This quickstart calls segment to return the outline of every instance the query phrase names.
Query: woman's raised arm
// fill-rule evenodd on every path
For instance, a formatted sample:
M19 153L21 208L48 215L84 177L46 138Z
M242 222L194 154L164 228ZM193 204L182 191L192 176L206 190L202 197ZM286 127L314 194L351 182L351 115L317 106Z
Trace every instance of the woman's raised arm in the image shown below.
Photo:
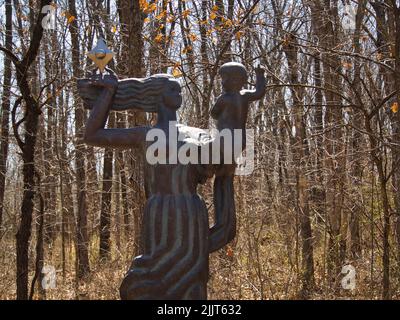
M99 76L93 79L91 85L100 87L103 89L97 99L90 113L90 115L86 125L84 137L84 142L90 145L102 147L121 148L129 148L141 146L145 140L148 127L138 127L126 129L119 128L115 129L104 129L113 101L113 98L118 85L118 80L116 76L111 74L112 75L106 75L102 78Z

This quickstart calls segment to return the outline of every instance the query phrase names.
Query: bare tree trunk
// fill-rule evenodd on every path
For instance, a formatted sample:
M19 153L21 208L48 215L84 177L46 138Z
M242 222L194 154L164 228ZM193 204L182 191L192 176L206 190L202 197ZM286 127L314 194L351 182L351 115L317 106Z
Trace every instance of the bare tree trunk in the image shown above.
M45 216L44 221L45 225L44 232L45 243L50 246L50 255L53 251L52 248L53 248L57 233L56 197L56 192L55 188L56 184L55 179L55 172L53 172L54 164L54 130L55 132L54 115L53 110L56 110L55 105L55 100L54 98L51 105L46 107L48 113L42 118L41 125L41 154L43 166L43 183L45 187L43 191L44 209ZM51 70L51 65L50 52L53 50L57 50L55 41L52 39L52 47L48 44L44 44L45 66L46 70L49 70L50 76L46 77L49 84L54 76ZM46 89L47 93L47 96L55 97L55 85L54 83Z
M86 178L85 165L85 149L82 142L82 138L84 123L84 112L82 104L75 104L75 126L77 141L75 148L76 155L75 159L76 171L77 197L77 242L76 246L77 250L76 256L77 260L77 279L82 279L90 273L88 247L87 218L86 189L85 182ZM81 72L79 68L80 62L80 53L78 33L78 25L77 24L76 19L69 24L69 30L71 35L73 74L75 78L79 78L81 76ZM68 3L69 7L69 11L73 16L77 16L75 4L75 0L69 0Z
M329 187L326 192L329 234L328 249L328 270L329 278L335 285L334 289L337 290L337 277L340 273L342 261L341 252L342 226L345 168L344 145L342 128L341 101L335 92L340 92L341 83L341 79L335 75L335 70L340 70L341 66L339 57L332 54L328 50L334 47L339 43L340 27L338 19L337 3L333 3L325 2L324 7L319 6L316 12L322 16L321 40L321 45L328 49L322 54L325 94L325 98L327 102L327 108L325 120L326 125L326 129L331 130L327 133L326 146L325 168L331 171L328 178Z
M11 78L12 74L10 57L4 55L4 78L3 85L2 106L1 129L0 156L0 229L1 229L3 217L4 201L5 186L7 167L7 162L9 139L9 120L10 108ZM6 22L6 31L5 48L10 51L12 51L12 7L11 0L5 0Z
M121 249L121 227L122 223L121 220L121 216L123 215L121 196L121 188L120 177L118 173L119 169L119 163L116 161L114 161L113 168L114 172L113 193L113 200L112 200L114 212L114 216L115 238L115 242L118 253Z
M105 151L103 165L103 171L102 194L101 202L100 225L100 248L99 246L100 259L110 259L110 248L111 234L110 230L111 224L111 197L113 172L112 168L113 158L113 150L106 147ZM115 113L111 113L109 120L108 127L114 127Z
M143 21L145 17L144 13L140 10L139 0L127 1L129 0L118 0L118 8L121 24L122 44L123 50L120 58L121 62L119 65L119 72L123 75L127 75L133 77L139 77L144 74L143 55L143 39L142 35Z
M40 184L41 184L39 175L37 175L38 182L37 183L38 190L37 195L39 202L39 210L37 226L36 252L35 271L31 284L30 294L29 296L29 300L33 300L35 284L37 281L38 283L39 299L45 299L45 291L41 284L42 284L42 272L44 264L44 247L43 249L44 241L44 237L43 233L44 225L44 201L42 193Z
M394 66L394 73L389 73L387 69L383 68L379 69L380 80L384 83L384 87L388 93L400 87L400 79L399 75L400 69L400 24L398 20L400 19L400 11L395 1L391 1L389 6L381 2L376 1L371 3L376 13L376 18L377 40L376 42L377 50L383 58L388 58L393 54L395 59ZM381 156L374 150L372 153L374 161L377 167L381 193L381 199L383 207L383 251L382 262L383 266L382 289L382 299L391 299L390 276L390 246L389 242L390 232L390 214L389 201L387 189L387 178L385 175L385 165ZM391 117L391 121L393 133L392 140L395 143L391 143L393 176L392 175L393 188L395 192L394 198L394 202L396 209L396 217L400 217L400 199L398 192L400 185L400 171L398 168L400 160L400 150L398 146L400 139L400 114L395 112ZM390 46L387 45L392 42L395 42L395 50L390 53ZM398 91L395 100L399 102L400 94ZM376 122L381 122L379 113L378 113ZM377 146L377 142L373 141L373 145ZM400 241L399 235L397 234L398 241Z
M400 141L400 113L398 112L393 115L392 124L393 122L393 142L394 142L392 150L393 156L392 164L393 166L393 179L395 207L395 224L397 248L398 266L399 271L400 269L400 168L400 149L399 145ZM397 90L396 101L400 105L400 8L393 8L393 14L395 29L394 33L395 37L395 48L394 52L395 64L395 69L393 74L394 82L395 89Z
M386 179L383 175L383 167L379 166L378 168L381 190L383 205L384 213L383 211L384 216L383 227L383 255L382 259L383 265L382 290L382 298L386 300L391 299L390 280L390 248L389 246L390 224L389 201L387 193L386 184Z
M122 44L124 48L128 48L128 50L123 51L120 60L125 62L125 67L121 66L122 74L132 77L140 77L144 75L143 54L144 47L142 37L143 21L145 16L140 8L139 0L130 1L126 0L120 0L118 3L118 10L122 26L123 33ZM129 180L131 182L132 194L134 210L134 254L138 253L141 246L140 241L142 209L145 203L146 181L144 181L143 166L144 159L141 153L132 153L128 152L124 162L129 162L129 169L132 174ZM128 115L128 126L133 126L144 125L146 122L146 115L142 112L135 112Z
M390 260L389 243L390 223L389 200L386 188L387 180L385 174L383 162L381 157L377 151L377 140L374 135L375 131L371 125L370 120L372 119L365 118L365 127L369 137L371 158L377 167L378 173L379 184L380 190L381 202L383 206L383 251L382 262L383 266L382 287L382 295L383 299L390 299L391 296L390 291Z
M315 182L311 187L311 191L310 200L314 205L318 215L319 220L323 219L326 220L326 212L325 205L326 197L324 185L323 165L324 153L323 154L324 142L323 131L324 127L323 98L322 82L321 59L321 53L317 50L314 51L314 80L316 88L315 93L314 127L315 129L314 134L316 135L315 140L316 146L315 150L316 164ZM317 37L314 39L321 39L322 18L321 13L312 6L311 14L312 28L313 32ZM317 42L316 45L321 44Z
M100 225L99 256L101 260L109 259L111 255L111 204L112 198L113 176L113 158L114 154L113 150L109 148L105 148L104 152L103 163L102 197L101 198ZM106 14L104 21L106 28L105 34L108 42L112 43L111 26L108 16L110 15L110 3L106 1L106 6L105 10ZM114 128L116 118L115 113L111 113L108 122L108 128ZM110 66L114 69L114 61L111 61Z
M201 63L203 68L202 73L202 101L200 114L201 120L201 125L207 126L208 122L210 103L210 96L203 93L209 92L209 85L210 87L209 78L209 60L207 50L207 30L203 23L199 23L201 42L200 51L201 59ZM201 21L207 21L207 2L202 0L201 9Z
M70 173L69 161L67 154L67 138L68 114L66 106L68 105L68 100L63 97L61 94L58 100L59 104L63 108L58 108L58 126L60 134L56 138L56 148L55 152L58 160L59 172L60 203L62 214L61 220L62 226L61 234L62 238L62 263L63 277L65 280L66 270L66 248L70 249L71 241L71 236L74 231L74 211L73 202L72 181Z
M182 13L186 10L186 6L184 2L179 2L178 9L179 16L179 21L182 38L184 48L192 48L193 44L191 40L189 35L190 25L187 17L184 17ZM189 125L194 126L198 125L201 121L201 109L200 102L197 89L197 85L193 82L188 84L189 92L192 99L194 103L194 117L191 117L193 122L189 123ZM196 73L195 66L195 58L194 53L192 49L186 51L186 55L188 59L188 78L195 77Z
M28 49L22 60L18 60L16 56L10 56L13 60L16 70L17 81L25 106L24 119L25 129L24 142L19 136L17 123L13 121L14 134L17 140L22 153L23 167L23 182L24 188L21 209L21 220L16 237L17 241L17 299L22 300L28 299L28 281L29 243L31 234L32 216L34 204L33 200L35 193L35 149L37 137L38 123L40 114L39 103L32 94L31 88L28 82L28 70L36 58L39 48L43 33L43 29L41 23L44 15L40 12L32 29L33 30L30 44ZM41 0L39 8L49 4L51 0Z
M115 159L116 166L116 170L115 175L119 180L119 185L120 185L119 189L121 194L122 205L119 207L122 208L123 223L124 227L123 229L124 235L124 240L128 241L131 232L130 221L130 213L128 201L127 186L127 179L125 169L126 168L125 159L126 158L122 150L118 150L116 153L116 161ZM124 115L118 111L116 121L116 128L124 128L126 125L126 119Z
M295 166L297 192L296 207L299 219L302 245L302 283L301 298L308 298L314 286L314 274L313 241L308 194L309 190L309 182L307 176L304 174L306 170L306 155L309 155L304 118L303 104L302 97L305 95L296 88L292 88L293 109L294 117L294 123L296 130L295 137L291 139L294 156ZM288 36L287 43L283 48L286 55L289 67L291 84L295 85L298 84L298 69L299 62L297 58L296 38Z
M362 187L362 176L363 170L360 156L362 149L362 136L359 130L352 129L352 161L353 165L352 174L352 187L354 191L353 194L355 195L352 209L350 212L349 219L350 241L351 239L350 249L351 257L354 259L361 257L360 221L360 218L362 214L362 206L358 197L359 191ZM360 54L361 52L361 43L360 45L361 30L365 14L366 1L364 0L359 2L356 17L356 26L353 43L355 53ZM360 93L362 92L361 81L361 65L359 61L355 59L354 74L354 87L356 92ZM358 127L362 122L363 115L360 109L354 109L352 120L354 127Z

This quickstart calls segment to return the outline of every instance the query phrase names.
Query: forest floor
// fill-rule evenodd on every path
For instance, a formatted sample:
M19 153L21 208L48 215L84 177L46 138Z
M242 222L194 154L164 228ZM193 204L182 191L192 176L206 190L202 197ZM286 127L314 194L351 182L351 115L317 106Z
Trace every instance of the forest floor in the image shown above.
M264 242L257 250L246 248L244 240L240 235L238 241L220 252L212 255L210 261L209 299L299 299L300 283L296 267L291 267L286 250L282 244L278 245L273 239ZM69 262L74 260L74 251L72 246L66 249L66 261L64 273L62 266L61 252L57 251L46 257L46 265L54 265L56 272L56 281L55 288L47 289L42 299L119 299L119 286L131 261L131 256L127 253L132 252L132 244L118 250L114 249L111 259L105 262L98 261L95 248L97 241L91 241L91 276L77 285L75 278L74 265ZM380 299L381 278L379 269L373 271L375 281L371 282L370 259L361 259L351 264L356 268L355 286L354 290L339 289L334 291L331 285L327 285L323 275L322 254L316 249L315 260L315 288L309 299ZM16 295L15 278L15 239L9 234L0 241L0 299L15 299ZM30 281L34 274L34 259L31 259L30 270ZM392 289L392 299L400 299L400 292ZM40 298L36 287L34 299ZM392 280L393 288L398 287L397 282ZM34 257L34 248L32 247L30 256ZM339 275L338 280L343 279L344 275ZM263 258L257 261L257 255Z

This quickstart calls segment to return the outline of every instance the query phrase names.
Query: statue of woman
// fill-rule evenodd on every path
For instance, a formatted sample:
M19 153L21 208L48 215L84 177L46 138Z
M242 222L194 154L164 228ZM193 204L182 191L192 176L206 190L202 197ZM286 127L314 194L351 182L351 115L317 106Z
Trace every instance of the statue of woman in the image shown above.
M213 175L215 166L208 164L157 163L153 165L145 161L146 186L149 192L143 215L142 232L143 253L135 258L120 287L121 299L207 299L208 268L210 247L218 249L227 243L210 244L213 238L209 227L207 209L204 200L197 194L197 186ZM122 148L137 148L146 154L147 147L153 142L145 141L148 130L157 129L164 131L167 142L171 136L178 137L180 132L188 138L183 141L176 141L178 148L187 143L194 143L203 151L205 145L211 146L212 140L199 129L178 125L172 127L177 132L171 132L170 123L175 123L177 119L176 112L182 103L181 88L178 81L166 74L161 74L142 79L128 79L119 81L114 74L78 80L79 92L85 103L91 110L84 137L86 143L92 146ZM144 126L125 129L104 129L110 109L117 110L135 109L150 112L157 112L157 122L154 127ZM233 205L233 189L232 198L221 201L226 204L219 208L219 221L224 221L224 209ZM168 144L165 151L168 156Z

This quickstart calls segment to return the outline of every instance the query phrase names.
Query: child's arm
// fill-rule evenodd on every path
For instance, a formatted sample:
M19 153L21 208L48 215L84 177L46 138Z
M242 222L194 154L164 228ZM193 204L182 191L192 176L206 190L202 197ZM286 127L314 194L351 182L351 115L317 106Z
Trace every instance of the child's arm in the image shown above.
M256 89L254 90L245 90L244 94L248 99L251 103L251 101L259 100L265 95L266 89L266 81L264 73L266 71L260 66L259 66L255 69L256 75Z
M222 111L223 109L223 100L222 95L218 97L217 100L213 106L210 111L210 113L213 119L217 119Z

